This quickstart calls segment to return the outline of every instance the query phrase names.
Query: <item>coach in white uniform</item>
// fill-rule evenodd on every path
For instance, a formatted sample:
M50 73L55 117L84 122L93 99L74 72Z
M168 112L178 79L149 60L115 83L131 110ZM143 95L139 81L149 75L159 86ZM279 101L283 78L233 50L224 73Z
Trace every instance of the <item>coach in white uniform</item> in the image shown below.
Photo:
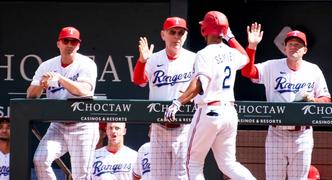
M47 99L63 99L85 97L94 95L97 73L97 68L95 62L86 56L76 53L79 49L81 41L79 31L73 27L66 27L61 29L58 37L57 46L60 52L60 56L57 56L44 62L39 66L27 91L27 98L39 98L45 89ZM56 178L51 166L53 161L68 152L70 154L72 174L73 179L89 179L93 156L95 147L99 137L98 123L85 123L69 122L63 123L59 122L55 122L50 124L47 132L40 142L34 156L34 164L38 179L54 180ZM53 108L52 106L47 108Z
M238 119L237 113L234 107L234 84L236 75L236 71L240 69L249 62L248 57L243 47L239 44L230 31L227 18L223 13L216 11L210 11L204 16L204 20L200 22L201 26L201 32L207 43L206 47L198 52L196 57L194 69L195 71L194 76L187 90L176 100L174 100L165 113L165 118L171 121L175 120L175 114L179 109L181 105L186 103L195 97L195 102L198 106L191 123L188 140L188 144L187 167L190 180L204 180L203 168L206 156L211 148L219 168L222 172L232 179L241 180L253 180L255 179L248 169L236 161L236 156L235 156ZM222 38L226 39L231 47L223 43Z
M134 71L134 83L141 86L149 85L149 100L161 101L166 100L170 101L177 97L187 88L192 77L195 53L182 48L187 37L188 31L186 22L183 18L177 17L170 17L165 20L161 33L161 37L165 44L165 49L152 53L154 45L148 46L148 42L146 37L141 37L139 43L140 56L136 64ZM152 123L151 128L151 178L155 180L187 180L187 173L185 165L187 148L187 138L189 127L187 124Z
M296 101L321 102L331 102L330 95L325 79L322 72L318 66L310 62L303 60L303 56L307 53L307 41L306 36L303 32L295 30L287 33L285 40L285 50L286 58L270 60L254 65L254 57L257 44L263 39L259 29L255 34L251 34L252 42L248 37L249 43L247 51L251 61L242 70L242 75L252 79L254 83L264 84L265 88L267 102L292 102ZM268 131L265 147L266 151L266 180L279 180L283 179L294 180L306 180L307 178L311 162L311 157L313 146L313 130L311 126L286 126L270 125ZM252 24L253 29L258 24Z

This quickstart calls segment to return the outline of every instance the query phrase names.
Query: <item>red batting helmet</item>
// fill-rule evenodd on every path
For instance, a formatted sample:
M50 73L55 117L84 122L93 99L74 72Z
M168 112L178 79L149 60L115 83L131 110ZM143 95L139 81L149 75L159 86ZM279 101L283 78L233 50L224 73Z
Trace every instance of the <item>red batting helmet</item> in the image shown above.
M320 180L320 174L318 170L315 166L311 165L309 171L308 176L308 180Z
M203 20L198 23L201 25L201 33L204 37L208 35L222 36L226 34L227 33L228 25L229 27L227 16L222 13L218 11L210 11L206 13Z
M58 40L60 40L66 38L71 38L76 39L80 41L81 41L80 37L80 33L76 28L72 27L66 27L62 28L59 34Z

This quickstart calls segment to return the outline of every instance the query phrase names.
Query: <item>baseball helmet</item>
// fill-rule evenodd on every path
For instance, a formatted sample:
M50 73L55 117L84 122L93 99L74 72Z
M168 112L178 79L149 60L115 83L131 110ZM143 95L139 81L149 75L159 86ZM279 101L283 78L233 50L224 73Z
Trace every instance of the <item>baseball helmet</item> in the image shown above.
M222 13L218 11L210 11L206 13L203 20L198 23L201 25L201 33L204 37L208 35L222 36L226 34L229 26L228 20L226 16Z
M311 165L309 171L308 176L308 180L320 180L320 174L318 170L315 166Z
M288 40L294 37L299 39L303 41L304 45L307 46L307 41L305 33L302 32L297 30L293 30L295 31L288 32L284 41L285 43L286 44Z
M62 28L59 34L58 39L59 40L66 38L71 38L76 39L80 41L81 41L80 37L80 33L76 28L72 27L66 27Z

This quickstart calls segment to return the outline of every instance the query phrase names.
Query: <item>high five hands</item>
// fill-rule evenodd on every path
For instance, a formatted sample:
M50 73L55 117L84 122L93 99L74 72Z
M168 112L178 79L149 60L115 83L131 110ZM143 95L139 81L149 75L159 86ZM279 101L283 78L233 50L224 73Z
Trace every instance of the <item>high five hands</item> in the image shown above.
M255 50L257 46L260 42L262 40L263 34L265 32L261 31L261 24L259 24L256 22L254 23L252 23L251 26L247 26L248 43L248 48L253 49Z
M154 47L154 44L151 44L149 48L148 42L146 37L140 37L139 44L139 49L140 55L139 60L143 63L145 63L147 60L152 55Z

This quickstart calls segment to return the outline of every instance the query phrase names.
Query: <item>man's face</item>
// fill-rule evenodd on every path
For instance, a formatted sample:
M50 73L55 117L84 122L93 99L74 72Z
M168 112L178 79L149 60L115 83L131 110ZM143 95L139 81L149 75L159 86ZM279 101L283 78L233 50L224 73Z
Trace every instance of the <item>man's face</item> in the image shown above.
M124 136L126 133L125 123L107 123L106 131L108 139L109 144L112 145L123 144L124 140Z
M161 33L162 38L165 42L166 48L171 50L173 51L177 51L175 50L181 49L187 37L187 31L183 28L178 27L174 27L167 30L163 30Z
M285 46L285 52L288 58L293 59L302 59L302 58L307 51L307 47L305 46L303 41L298 38L295 37L288 40Z
M10 124L7 122L1 122L0 125L0 141L9 141L10 139Z
M57 45L59 49L61 54L64 55L70 55L77 52L79 49L80 45L80 41L76 39L70 38L63 38L65 39L58 40Z

